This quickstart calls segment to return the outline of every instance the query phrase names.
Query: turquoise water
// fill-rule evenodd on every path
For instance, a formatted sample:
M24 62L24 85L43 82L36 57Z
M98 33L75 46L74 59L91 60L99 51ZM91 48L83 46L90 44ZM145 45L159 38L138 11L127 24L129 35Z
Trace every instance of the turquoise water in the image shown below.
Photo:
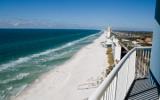
M92 43L94 39L95 39L100 35L99 31L95 30L77 30L67 29L69 30L63 29L0 29L0 100L8 100L9 97L17 94L25 88L29 84L39 77L42 74L52 69L53 69L68 60L81 48L86 45Z

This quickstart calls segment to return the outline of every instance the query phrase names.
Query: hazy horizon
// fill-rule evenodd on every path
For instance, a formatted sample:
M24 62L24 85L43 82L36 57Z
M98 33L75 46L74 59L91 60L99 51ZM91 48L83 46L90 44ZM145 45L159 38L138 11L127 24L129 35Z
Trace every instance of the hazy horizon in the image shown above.
M69 1L61 0L37 0L39 1L31 0L26 0L28 1L20 0L13 0L15 1L7 0L1 0L0 3L0 28L41 28L48 29L46 28L57 29L102 29L109 25L117 29L117 28L128 29L147 30L151 30L154 26L154 18L155 0L132 0L134 1L128 0L123 0L119 1L115 0L92 0L94 1L86 0L67 0Z

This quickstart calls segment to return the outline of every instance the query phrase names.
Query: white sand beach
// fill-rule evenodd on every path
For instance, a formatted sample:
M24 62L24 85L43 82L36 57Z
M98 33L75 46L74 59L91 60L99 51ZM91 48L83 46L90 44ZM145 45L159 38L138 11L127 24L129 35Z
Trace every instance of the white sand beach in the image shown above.
M75 55L73 58L64 64L58 67L43 75L29 86L19 95L15 97L12 97L12 100L84 100L92 94L96 88L97 79L99 78L106 67L107 65L107 57L105 53L107 48L103 48L100 43L100 42L104 42L105 38L104 34L103 34L91 44L88 45L84 47L77 53Z

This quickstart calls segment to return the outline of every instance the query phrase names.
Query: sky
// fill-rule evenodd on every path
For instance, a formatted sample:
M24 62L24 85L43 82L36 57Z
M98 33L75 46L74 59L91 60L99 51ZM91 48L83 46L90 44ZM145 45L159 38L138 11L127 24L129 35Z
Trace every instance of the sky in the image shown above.
M106 27L109 26L116 28L121 28L142 29L152 29L154 26L154 22L155 4L156 0L0 0L0 28L86 28L101 29Z

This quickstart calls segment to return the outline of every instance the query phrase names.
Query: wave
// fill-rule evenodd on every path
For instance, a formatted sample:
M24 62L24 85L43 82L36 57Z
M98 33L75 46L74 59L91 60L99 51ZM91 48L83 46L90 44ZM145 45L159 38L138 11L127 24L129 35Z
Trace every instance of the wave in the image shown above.
M0 72L8 69L9 68L13 67L18 65L29 61L33 59L34 58L40 57L41 56L50 54L50 53L58 51L64 49L68 47L70 47L78 43L91 37L93 37L97 35L98 34L95 34L87 36L83 38L81 38L79 39L65 44L57 48L53 49L46 50L46 51L35 54L33 54L29 56L19 58L16 60L11 61L7 63L3 64L0 65Z
M6 84L14 81L21 80L31 74L29 73L21 73L17 75L13 78L8 79L3 81L0 81L0 84Z

